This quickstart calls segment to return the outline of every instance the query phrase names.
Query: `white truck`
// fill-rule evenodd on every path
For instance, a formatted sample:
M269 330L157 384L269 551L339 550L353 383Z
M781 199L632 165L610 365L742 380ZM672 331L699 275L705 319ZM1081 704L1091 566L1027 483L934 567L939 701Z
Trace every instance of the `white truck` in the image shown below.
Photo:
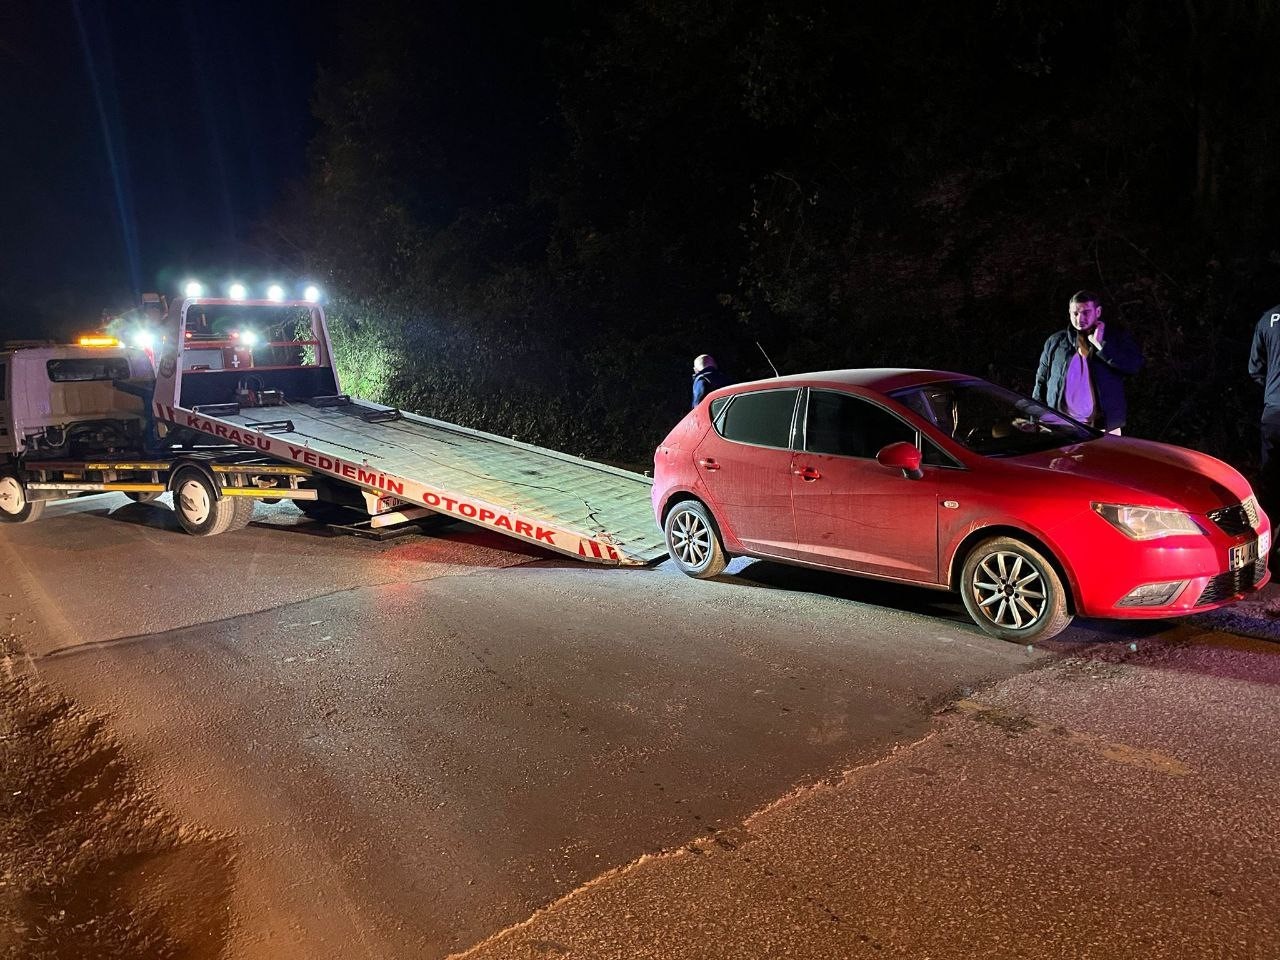
M352 397L342 391L322 305L313 299L184 297L169 307L152 381L148 355L122 346L15 346L0 353L0 522L34 521L48 501L110 491L148 500L170 490L180 523L190 534L213 535L246 525L256 500L292 499L303 512L360 511L375 528L440 513L592 563L646 565L666 555L649 506L649 477Z

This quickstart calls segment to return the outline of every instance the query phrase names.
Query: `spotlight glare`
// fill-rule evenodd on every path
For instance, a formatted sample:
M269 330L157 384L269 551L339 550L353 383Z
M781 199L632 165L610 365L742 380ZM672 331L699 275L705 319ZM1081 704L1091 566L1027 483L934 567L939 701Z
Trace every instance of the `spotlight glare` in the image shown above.
M243 283L235 282L230 285L228 289L229 297L234 300L242 300L246 298L247 290Z
M184 284L184 295L188 298L200 298L203 294L203 285L197 281L190 280Z
M321 294L319 288L314 285L307 285L304 291L304 299L308 302L314 303L319 301Z
M279 284L273 284L268 287L267 294L268 299L275 302L283 301L285 292L283 287Z

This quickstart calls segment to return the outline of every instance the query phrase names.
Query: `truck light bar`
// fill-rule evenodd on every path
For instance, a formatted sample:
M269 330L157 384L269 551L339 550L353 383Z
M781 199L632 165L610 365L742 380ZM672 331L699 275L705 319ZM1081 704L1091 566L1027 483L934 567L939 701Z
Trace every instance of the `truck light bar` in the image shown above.
M307 303L319 303L323 296L321 288L313 283L301 280L296 286L273 282L265 286L263 296L267 302L280 303L290 299L288 292L290 286L295 291L301 291L300 299ZM249 285L240 281L231 281L226 284L225 289L227 299L238 302L254 300ZM190 279L182 283L183 296L188 300L200 300L206 296L206 286L198 280Z
M102 347L116 347L122 345L121 341L114 337L103 335L83 335L78 338L77 342L79 346Z

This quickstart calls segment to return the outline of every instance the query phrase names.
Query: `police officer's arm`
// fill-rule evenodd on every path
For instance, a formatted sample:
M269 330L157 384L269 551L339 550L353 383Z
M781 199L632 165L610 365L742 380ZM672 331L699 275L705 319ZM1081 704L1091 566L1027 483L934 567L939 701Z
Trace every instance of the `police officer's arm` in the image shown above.
M1034 399L1040 402L1047 402L1047 387L1051 366L1051 350L1052 336L1046 342L1043 348L1039 363L1032 395Z
M1267 374L1267 348L1264 336L1264 328L1261 321L1255 329L1250 352L1248 371L1252 379L1260 385L1265 387Z

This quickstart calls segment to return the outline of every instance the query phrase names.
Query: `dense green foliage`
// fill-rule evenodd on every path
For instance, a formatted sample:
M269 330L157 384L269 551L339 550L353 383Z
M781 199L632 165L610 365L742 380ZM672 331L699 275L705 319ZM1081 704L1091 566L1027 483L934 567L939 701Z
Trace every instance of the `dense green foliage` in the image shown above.
M1270 152L1280 140L1279 80L1268 64L1278 25L1270 2L1109 0L1062 5L1039 0L881 4L766 3L761 0L629 0L545 10L381 0L362 6L343 32L342 60L325 71L315 102L320 124L310 184L275 226L284 251L327 278L337 323L362 389L432 415L598 457L640 462L686 407L691 357L711 351L736 380L770 375L757 340L783 372L872 364L966 369L1028 392L1044 337L1065 324L1068 295L1084 286L1104 293L1107 321L1125 324L1146 349L1147 368L1132 381L1130 433L1196 446L1250 467L1259 396L1244 374L1248 340L1259 312L1280 298L1280 248L1271 219L1280 183Z

